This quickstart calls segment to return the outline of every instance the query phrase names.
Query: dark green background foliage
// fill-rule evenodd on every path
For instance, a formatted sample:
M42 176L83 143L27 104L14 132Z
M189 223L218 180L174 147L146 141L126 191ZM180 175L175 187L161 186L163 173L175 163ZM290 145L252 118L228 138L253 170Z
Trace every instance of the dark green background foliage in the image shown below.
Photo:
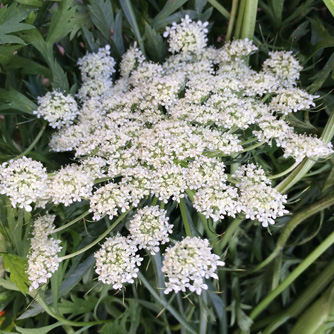
M196 296L163 296L160 255L149 261L145 258L146 278L154 289L149 293L142 279L119 294L94 280L94 258L89 253L64 262L52 278L50 286L42 289L36 303L28 291L24 274L31 230L31 220L40 212L28 213L11 208L9 201L1 196L0 215L1 250L3 254L2 277L0 281L0 309L5 310L0 327L1 332L30 333L191 333L201 333L199 319L204 316L208 322L206 333L261 333L289 333L298 319L305 323L313 315L312 325L317 324L318 331L309 333L334 333L333 261L334 249L330 248L281 293L259 317L250 317L253 309L276 287L333 231L334 220L332 208L323 209L298 223L287 240L279 246L285 226L294 218L290 215L277 219L277 223L268 230L251 222L244 222L231 238L226 249L226 267L219 271L219 292L209 292L200 298ZM195 20L210 21L209 43L217 47L224 44L228 28L228 15L232 7L232 1L178 0L95 0L85 1L8 0L0 3L0 163L22 154L42 162L50 172L71 161L73 157L70 153L49 152L48 142L51 131L48 127L39 140L34 140L46 125L32 114L37 107L37 98L50 90L56 89L74 94L80 86L80 74L76 63L78 58L107 44L111 46L112 56L118 61L129 46L136 42L147 58L162 63L167 55L167 44L162 35L166 26L186 15ZM334 105L332 92L334 80L334 19L323 2L315 0L260 0L258 4L254 40L260 51L250 58L251 67L258 69L271 50L293 50L303 67L300 82L301 87L320 96L316 110L290 115L288 120L300 132L312 133L320 136ZM303 179L288 191L290 213L305 212L314 204L333 195L334 175L334 158L324 161L318 161ZM80 249L96 238L110 222L106 218L104 226L86 223L71 229L62 236L70 252ZM249 157L275 175L290 166L278 158L280 152L277 147L263 149ZM66 208L61 205L47 208L57 214L58 223L68 222L87 210L89 204L83 202ZM216 229L217 248L229 222L224 220ZM181 223L178 209L170 204L167 208L171 211L175 226ZM190 329L179 323L171 311L171 307L179 312L189 325ZM267 266L256 266L272 254L276 255ZM196 217L188 206L188 214L196 225ZM274 325L279 323L283 325L275 331Z

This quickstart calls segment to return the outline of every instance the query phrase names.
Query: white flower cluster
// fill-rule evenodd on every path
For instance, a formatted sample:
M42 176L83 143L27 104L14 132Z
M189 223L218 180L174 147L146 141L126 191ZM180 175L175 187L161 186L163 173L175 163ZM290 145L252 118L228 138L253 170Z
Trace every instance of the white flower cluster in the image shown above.
M162 270L166 275L168 279L164 293L167 294L172 291L178 292L181 291L185 292L187 288L192 292L196 292L199 296L203 290L207 290L208 288L207 284L205 284L205 279L213 278L218 279L217 275L215 272L218 266L224 266L225 262L221 261L219 256L212 253L208 240L195 237L194 238L186 237L181 242L176 242L174 246L167 248L163 265Z
M92 193L92 189L94 184L94 177L86 170L80 166L73 164L61 169L54 174L51 178L49 186L49 195L53 203L56 204L63 203L66 207L76 201L80 201L83 199L89 199Z
M3 163L0 167L0 193L7 195L10 199L13 207L17 206L28 211L32 211L32 203L43 206L43 200L47 197L48 183L48 177L45 169L41 163L26 157L22 157L21 159L13 160L8 163Z
M98 52L90 54L89 53L78 61L79 66L81 71L83 83L78 93L78 97L83 101L87 100L89 98L102 96L107 91L112 87L113 83L111 77L115 71L115 67L116 63L113 57L110 56L110 46L106 45L104 48L100 48Z
M70 95L65 96L62 92L54 91L52 92L48 92L44 97L38 97L38 107L34 114L36 114L39 119L41 117L48 121L51 127L59 129L65 126L66 127L70 126L78 115L79 111L77 104L74 98Z
M248 165L240 167L233 176L238 180L237 186L240 191L239 201L242 207L242 211L245 213L247 219L255 220L255 219L262 223L262 226L266 227L270 224L274 224L276 218L284 215L289 212L283 208L288 196L281 194L275 189L270 186L270 180L268 180L263 169L253 164L248 164Z
M135 243L129 238L124 237L119 235L105 239L107 240L102 245L100 250L95 253L96 265L96 273L99 275L98 280L106 284L111 284L114 289L121 289L124 283L134 283L133 279L137 277L137 273L142 260L144 260L138 255L136 255L137 247Z
M138 245L139 250L143 248L147 250L153 255L159 251L159 244L164 244L170 240L168 235L172 233L172 225L168 223L169 218L166 217L167 211L159 208L158 206L148 206L138 210L136 215L131 219L129 226L129 231L131 235L131 238L136 245Z
M163 34L164 38L169 37L168 44L169 42L169 51L172 53L181 52L191 52L197 54L203 50L206 46L207 42L207 31L208 22L203 23L200 21L196 22L192 22L192 21L187 14L184 19L183 17L180 24L173 23L171 27L167 27L165 33Z
M299 78L302 67L298 62L298 60L292 55L292 51L277 51L275 52L270 52L269 54L270 58L265 61L263 65L263 68L266 73L273 74L279 81L280 86L289 88L294 86Z
M60 246L61 240L56 240L49 236L53 233L54 227L53 223L56 216L47 214L38 218L34 222L33 236L31 240L30 251L28 258L28 263L27 274L31 285L29 289L30 291L38 288L41 284L45 284L52 275L58 268L61 261L56 254L61 251L62 247Z

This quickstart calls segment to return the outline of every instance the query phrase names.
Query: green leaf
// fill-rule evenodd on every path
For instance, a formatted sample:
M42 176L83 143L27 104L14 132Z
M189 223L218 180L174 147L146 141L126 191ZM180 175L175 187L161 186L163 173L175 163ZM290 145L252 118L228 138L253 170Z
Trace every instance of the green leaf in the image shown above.
M23 40L16 36L9 35L7 34L18 32L24 30L34 29L35 27L32 25L24 23L19 23L23 20L30 14L30 10L23 6L19 6L15 3L9 6L5 6L0 9L0 44L11 43L25 44Z
M28 289L29 281L26 272L27 260L12 254L3 254L4 260L4 266L6 270L8 269L10 273L10 280L11 282L16 284L19 290L24 294L28 293Z
M155 30L150 27L150 25L145 22L145 35L146 39L145 43L148 54L153 61L162 63L165 57L167 50L166 46L161 36Z
M133 31L139 46L144 55L146 54L145 50L141 36L136 19L130 0L120 0L120 3L122 7L124 13Z
M323 0L323 1L328 9L331 13L334 18L334 4L333 0Z
M64 38L68 34L75 28L77 22L76 13L76 7L73 3L73 0L63 0L59 5L59 7L55 6L52 12L51 22L50 25L48 35L46 39L46 43L52 45Z
M42 1L40 0L15 0L16 2L26 5L37 7L41 7L42 5Z
M7 45L3 45L1 46L0 47L0 64L6 65L11 61L14 56L15 58L15 52L24 46L22 45L9 46Z
M26 74L41 75L48 78L52 78L52 75L50 69L28 58L26 58L15 55L14 57L15 57L7 67L9 69L22 69L22 74ZM1 53L0 55L0 63L1 61ZM1 52L1 46L0 48L0 54Z
M186 0L168 0L163 8L160 12L153 20L151 24L151 25L156 31L160 31L161 29L165 28L166 24L166 22L165 22L167 18L184 4L188 1Z
M38 328L28 329L22 328L17 326L15 327L18 332L22 334L46 334L50 332L53 329L62 325L62 323L58 322L57 323L47 326Z
M33 114L33 111L37 110L37 105L25 96L19 92L11 88L9 90L1 89L0 90L0 101L4 103L0 106L0 113L4 110L12 110L10 109L18 110L24 113L31 114Z
M68 79L66 74L57 61L55 61L52 69L53 77L52 85L55 90L59 90L63 92L68 92L69 90L69 84Z
M74 316L80 314L84 314L93 310L98 299L94 296L90 295L85 295L84 299L71 295L71 297L72 301L66 300L62 300L60 304L59 302L58 308L62 314L70 314Z
M89 10L92 21L97 29L101 32L104 38L108 41L111 39L111 30L114 26L115 22L114 21L114 16L111 2L107 0L94 0L90 1L90 5L88 5Z
M308 91L312 94L313 94L322 87L331 72L334 73L334 53L333 53L328 60L322 70L321 70L313 77L309 79L316 80L308 87Z

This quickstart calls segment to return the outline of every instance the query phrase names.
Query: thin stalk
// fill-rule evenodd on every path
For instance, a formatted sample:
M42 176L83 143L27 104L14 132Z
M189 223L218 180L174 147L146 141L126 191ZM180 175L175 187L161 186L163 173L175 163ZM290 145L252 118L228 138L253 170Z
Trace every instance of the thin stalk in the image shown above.
M191 237L192 235L189 222L187 216L184 200L185 199L181 198L180 201L179 205L181 213L182 219L182 220L186 233L187 236Z
M246 1L248 0L241 0L241 2L239 8L235 31L234 36L235 39L240 39L241 37L241 31L243 23L245 9Z
M64 224L65 225L59 227L52 231L54 232L51 233L57 233L66 229L79 221L84 218L90 213L88 209L87 211L86 211L81 215L69 222L70 223Z
M139 270L138 275L138 277L149 291L154 298L176 318L179 322L183 326L190 332L194 334L199 334L188 324L187 320L184 319L165 299L161 299L157 292L154 289L149 283L141 272Z
M158 201L158 197L154 197L152 201L151 205L154 206L156 205Z
M258 0L246 0L242 26L241 32L241 36L239 36L243 39L247 38L251 40L253 39L254 35L256 19L258 6Z
M327 287L327 285L333 281L334 271L334 261L331 261L327 267L321 272L295 301L292 305L282 312L279 313L279 314L262 319L251 328L254 330L258 330L266 325L268 325L262 333L265 334L270 334L274 331L280 326L291 318L297 318L302 311L315 299L317 295Z
M130 211L126 211L128 212L123 213L110 227L93 242L85 247L75 252L62 257L60 257L60 260L64 261L63 260L71 258L83 253L88 250L94 246L107 236L124 218L128 213Z
M231 40L233 29L236 17L238 5L238 0L232 0L232 6L231 10L230 15L227 32L226 34L225 41L227 42Z
M254 149L263 145L264 145L264 142L259 142L255 144L244 149L240 152L238 153L243 153Z
M316 162L315 160L305 159L292 173L277 186L276 185L276 190L282 193L286 192L295 184L306 175ZM332 139L334 135L334 108L333 108L330 116L325 127L321 137L319 138L327 145Z
M45 121L39 132L33 141L26 150L17 156L16 156L14 160L18 159L26 155L31 152L31 151L35 146L41 137L44 132L46 128L47 124Z
M230 15L230 13L219 3L217 2L219 1L213 0L208 0L209 3L214 7L227 19L229 19Z
M253 273L261 269L270 263L280 252L282 250L291 234L298 225L311 216L329 207L334 204L334 195L333 195L326 198L315 203L308 208L298 213L294 216L291 219L284 227L279 237L275 248L273 252L264 261L259 264L253 269L249 272Z
M284 171L280 173L270 176L269 179L275 179L285 175L289 173L295 169L300 163L299 162L295 162L295 163Z
M223 249L224 249L237 230L244 219L244 217L238 217L234 219L231 224L230 223L228 227L226 230L220 243L220 248Z
M250 316L251 319L254 319L265 310L272 301L278 296L296 279L319 257L331 246L334 244L334 232L332 232L324 241L299 264L279 286L268 294L254 309L251 313Z
M208 323L207 319L208 313L207 315L207 310L205 306L205 305L207 302L207 295L205 291L203 291L201 296L199 296L200 312L200 325L199 334L206 334L207 332L207 323Z

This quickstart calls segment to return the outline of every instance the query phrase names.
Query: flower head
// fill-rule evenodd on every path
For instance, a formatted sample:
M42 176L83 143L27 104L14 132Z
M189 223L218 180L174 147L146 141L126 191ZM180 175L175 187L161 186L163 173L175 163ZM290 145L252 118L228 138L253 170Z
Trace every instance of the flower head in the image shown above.
M205 279L213 278L218 279L216 272L218 266L223 266L224 262L219 260L219 256L212 253L208 240L195 237L193 238L187 237L180 242L176 242L174 246L167 248L167 249L164 255L164 261L162 271L166 273L167 279L165 293L166 294L174 290L176 293L180 291L185 292L187 288L192 292L196 292L199 296L203 290L207 290L208 286L205 283Z
M102 245L100 250L95 253L96 265L96 272L98 275L98 280L106 284L111 284L114 289L121 289L125 283L133 283L139 269L138 267L143 259L138 255L136 255L137 247L131 239L122 236L118 235L106 239L106 240Z

